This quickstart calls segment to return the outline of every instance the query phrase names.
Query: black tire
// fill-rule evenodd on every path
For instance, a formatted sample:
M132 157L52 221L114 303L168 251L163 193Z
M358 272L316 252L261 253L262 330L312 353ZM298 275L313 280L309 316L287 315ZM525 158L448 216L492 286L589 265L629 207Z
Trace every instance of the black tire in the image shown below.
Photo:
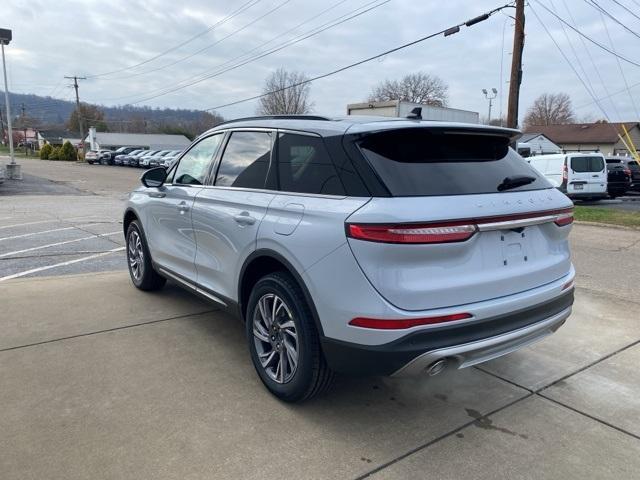
M143 233L138 220L134 220L129 225L127 231L125 248L128 268L132 282L138 289L146 291L152 291L161 289L167 281L154 270L150 253Z
M299 285L291 275L285 272L276 272L263 277L255 285L248 300L246 320L246 333L252 360L259 377L270 392L281 400L288 402L298 402L307 400L325 391L331 384L334 378L334 374L327 365L321 349L319 337L310 308ZM261 319L258 304L262 298L267 298L271 295L278 296L290 312L289 316L283 307L283 325L292 321L297 335L297 364L289 379L278 382L268 372L269 367L264 367L259 358L258 349L272 347L274 352L276 347L254 337L254 319ZM290 339L283 330L274 333ZM291 361L287 366L291 369Z

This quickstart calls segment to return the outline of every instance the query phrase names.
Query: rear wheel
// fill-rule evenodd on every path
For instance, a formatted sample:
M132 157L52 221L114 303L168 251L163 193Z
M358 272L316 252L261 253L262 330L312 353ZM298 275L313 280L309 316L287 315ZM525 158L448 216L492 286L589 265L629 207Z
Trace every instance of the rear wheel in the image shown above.
M290 274L283 272L277 272L264 277L255 284L249 299L246 320L246 332L253 364L262 381L269 391L282 400L289 402L296 402L310 399L328 388L333 380L334 375L327 365L321 350L319 336L311 312L300 287Z
M134 220L130 224L127 230L126 245L127 262L130 275L132 281L136 287L142 290L149 291L161 289L166 282L166 279L158 274L153 268L150 255L147 244L138 221Z

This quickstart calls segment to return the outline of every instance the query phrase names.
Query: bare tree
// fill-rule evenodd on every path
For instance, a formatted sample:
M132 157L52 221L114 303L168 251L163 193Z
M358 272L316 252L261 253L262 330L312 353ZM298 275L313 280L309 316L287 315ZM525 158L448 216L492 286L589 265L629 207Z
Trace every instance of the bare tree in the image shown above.
M525 126L540 125L569 124L575 122L575 116L570 98L566 93L558 93L556 94L544 93L537 98L527 112L524 119Z
M398 80L386 80L377 85L372 91L368 99L369 102L382 101L399 100L436 106L446 106L448 99L448 85L439 77L422 72L409 74Z
M310 83L304 83L309 79L303 72L288 71L280 67L266 79L263 91L266 96L260 98L260 104L257 110L257 114L264 115L289 114L305 114L310 112L314 105L309 101L310 87Z

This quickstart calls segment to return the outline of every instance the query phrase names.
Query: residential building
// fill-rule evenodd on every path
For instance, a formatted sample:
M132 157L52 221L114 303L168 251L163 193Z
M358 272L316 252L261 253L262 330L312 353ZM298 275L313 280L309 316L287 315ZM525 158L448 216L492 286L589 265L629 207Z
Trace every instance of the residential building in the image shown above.
M142 147L154 150L177 150L185 148L192 142L184 135L164 134L121 133L103 132L96 132L95 128L91 127L85 141L89 145L91 150L108 149L112 150L121 147L131 146Z
M524 144L529 146L531 150L531 155L536 155L560 153L562 152L561 147L553 142L543 134L539 133L524 133L518 140L518 144Z
M636 149L640 148L640 124L636 122L612 123L591 123L556 125L543 126L539 125L530 126L525 129L525 133L534 133L543 135L561 148L565 152L588 151L596 151L601 152L605 155L631 155L625 144L619 137L624 135L623 124L627 131Z

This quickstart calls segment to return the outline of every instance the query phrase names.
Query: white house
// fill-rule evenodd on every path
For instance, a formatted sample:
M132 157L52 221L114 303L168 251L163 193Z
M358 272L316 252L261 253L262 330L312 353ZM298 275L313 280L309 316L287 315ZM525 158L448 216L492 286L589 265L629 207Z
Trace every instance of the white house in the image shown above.
M185 135L163 134L121 133L101 132L96 132L95 128L91 127L88 135L84 141L90 145L91 150L108 149L112 150L121 147L141 147L153 150L180 150L190 145L190 141Z
M518 143L523 143L527 145L531 148L531 155L536 155L560 153L562 152L561 147L553 142L543 134L531 132L532 133L525 133L518 139Z

